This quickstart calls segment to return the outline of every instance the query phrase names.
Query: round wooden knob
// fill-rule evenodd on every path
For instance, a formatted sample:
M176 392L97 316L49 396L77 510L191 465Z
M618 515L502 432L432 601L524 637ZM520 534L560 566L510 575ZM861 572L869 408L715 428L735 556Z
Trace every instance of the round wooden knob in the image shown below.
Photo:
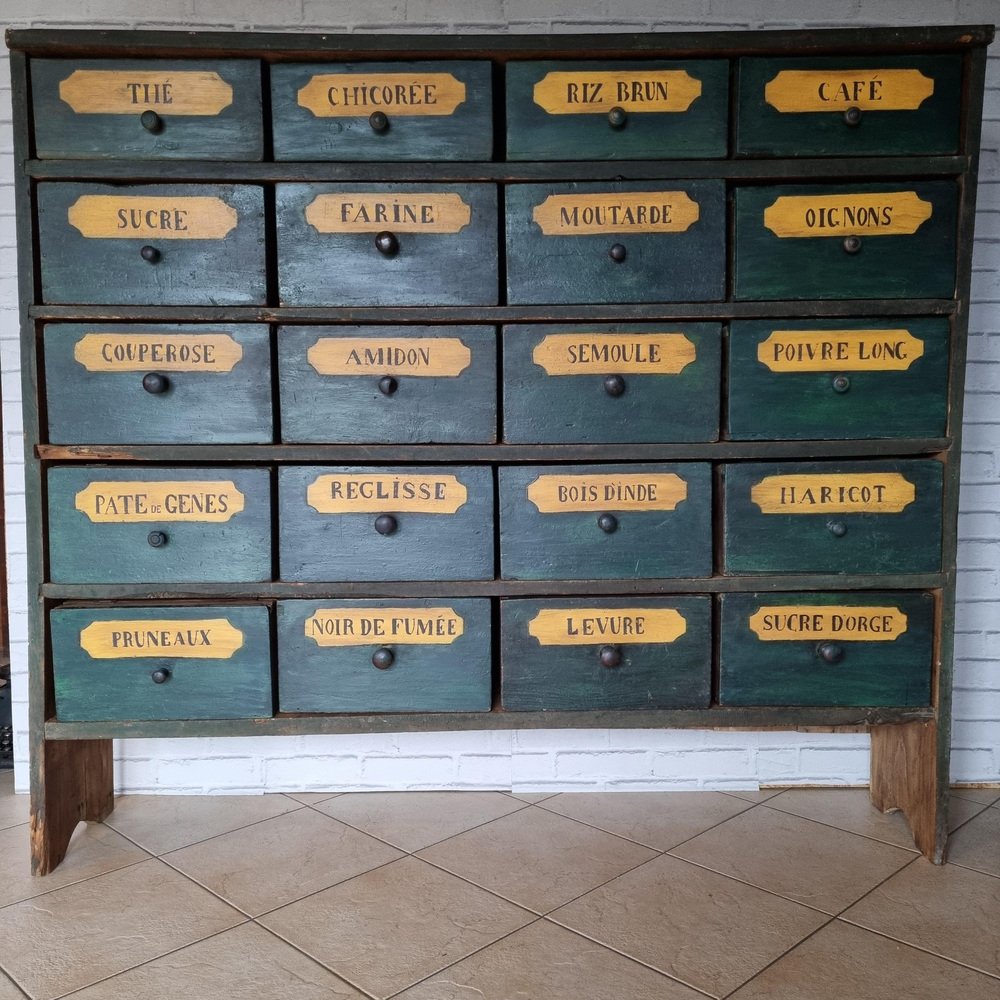
M380 253L387 257L393 257L399 252L399 242L397 237L392 233L388 231L382 231L377 234L375 238L375 246Z
M831 664L839 662L844 657L844 650L841 645L831 642L823 642L818 645L816 651L818 657L825 662Z
M164 667L160 667L151 672L151 678L154 683L159 684L167 683L171 676L170 670Z
M836 375L831 381L832 388L838 393L846 393L850 388L851 383L849 377L845 375Z
M154 264L158 263L162 259L162 254L157 248L150 245L144 245L140 250L140 255L142 259L149 263Z
M608 645L601 648L599 654L599 658L601 665L607 668L615 668L621 665L623 657L620 648Z
M152 110L145 110L140 116L140 123L142 127L152 134L159 134L163 129L164 123L158 113Z
M608 115L608 121L611 128L618 129L623 128L627 121L627 114L623 108L616 106L609 110Z
M623 395L626 390L626 383L624 378L619 375L609 375L604 378L603 383L605 391L609 396L617 398Z
M169 387L169 381L167 377L160 373L152 372L146 374L142 380L142 386L145 391L151 394L162 394L166 392Z
M862 242L860 237L856 236L849 236L844 238L843 243L843 249L847 254L852 255L859 253L862 247Z
M398 389L398 380L392 376L383 376L378 382L378 388L381 393L386 396L392 396Z
M843 118L846 125L853 127L855 127L860 124L862 117L862 111L857 107L849 107L844 111Z
M613 533L617 530L619 524L618 520L614 515L607 513L603 513L597 518L597 523L600 530L608 534Z
M168 537L166 533L158 530L153 530L147 536L147 541L150 546L156 548L164 547L168 541Z
M611 246L608 252L610 258L617 263L621 263L626 259L627 253L625 246L619 242Z
M386 514L378 516L375 520L374 525L376 531L383 536L387 536L392 534L398 529L398 523L396 517Z
M827 528L834 537L840 538L845 536L848 531L847 525L841 521L834 520L827 523Z
M381 111L374 111L369 117L368 121L371 128L374 132L381 134L388 131L390 123L387 115Z
M384 670L392 666L395 658L392 649L385 647L381 647L372 654L372 663L377 669Z

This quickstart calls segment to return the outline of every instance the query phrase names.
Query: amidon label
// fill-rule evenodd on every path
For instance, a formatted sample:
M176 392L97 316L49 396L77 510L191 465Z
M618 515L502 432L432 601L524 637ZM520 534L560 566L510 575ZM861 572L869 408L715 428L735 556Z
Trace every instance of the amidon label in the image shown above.
M684 191L651 191L643 192L552 194L532 210L532 219L545 236L575 236L629 233L679 233L687 231L700 218L699 204Z
M118 481L93 481L75 496L75 508L94 523L191 522L224 523L245 509L245 497L232 481Z
M915 486L900 473L847 473L843 474L796 474L768 476L751 487L751 500L765 514L899 513L915 500Z
M684 113L702 93L702 83L684 70L632 70L553 71L548 73L533 86L533 102L551 115L607 113L614 106L633 113Z
M218 197L206 196L173 196L81 195L68 210L68 223L86 238L115 239L200 240L225 238L238 224L238 211Z
M782 70L765 85L765 102L781 113L841 112L850 107L855 107L862 111L906 111L918 109L934 92L934 81L919 70L909 69L822 70Z
M320 609L304 622L304 635L321 647L344 647L369 645L375 642L399 644L442 645L451 644L464 634L464 619L450 607L420 608L390 608L342 608Z
M353 72L314 75L297 93L297 104L321 118L337 118L367 116L376 110L395 117L451 116L466 99L466 85L452 74L445 72L396 72L371 74Z
M305 210L306 221L318 232L325 234L342 233L376 233L387 229L395 233L457 234L471 223L471 208L458 193L450 192L386 193L344 192L317 195Z
M884 642L893 641L907 631L908 616L896 607L820 606L794 605L790 606L768 606L758 609L748 620L748 627L763 641L783 641L822 640Z
M590 645L606 642L629 644L653 643L662 644L672 643L686 633L687 627L686 619L675 608L552 608L540 610L528 624L528 633L544 646Z
M644 374L677 375L696 360L696 347L683 333L637 333L603 334L584 333L546 335L532 350L532 361L551 376L564 376L602 374Z
M779 238L804 238L858 236L885 236L912 235L932 216L933 206L913 191L781 196L763 212L763 225Z
M318 374L334 376L404 374L410 377L458 377L471 363L471 350L459 338L428 337L377 338L321 337L307 350L307 361Z
M455 514L467 501L467 489L454 475L414 474L340 473L319 475L307 488L307 504L319 513L330 514L400 512L412 512L434 514Z
M89 372L125 372L148 371L153 367L159 371L229 373L243 359L243 348L230 334L214 333L182 334L162 333L134 333L90 332L80 338L74 346L74 360Z
M228 659L244 645L244 634L224 618L213 619L145 620L138 619L99 621L86 626L80 633L80 645L93 659L115 659L140 657L169 658Z
M771 371L776 373L870 371L905 371L924 354L924 341L914 337L906 329L866 330L793 330L773 331L757 348L757 359Z
M233 103L233 88L215 72L180 70L135 71L131 70L77 70L59 83L59 98L78 114L139 114L150 109L172 116L216 116Z
M596 511L671 511L687 498L687 482L673 472L621 474L567 475L552 474L540 475L527 486L527 497L540 513L563 513Z

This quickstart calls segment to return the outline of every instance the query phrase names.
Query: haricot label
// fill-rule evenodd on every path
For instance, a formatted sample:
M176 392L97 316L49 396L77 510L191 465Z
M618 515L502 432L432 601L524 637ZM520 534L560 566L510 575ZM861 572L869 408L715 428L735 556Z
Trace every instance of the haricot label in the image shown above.
M683 70L593 70L589 71L549 71L533 88L533 102L552 115L570 114L605 113L615 106L631 113L664 112L668 113L685 112L702 93L702 83Z
M238 211L218 197L202 196L166 196L82 195L68 210L68 223L87 238L118 239L154 238L158 240L186 240L223 239L238 225Z
M885 330L796 330L774 331L757 348L757 359L773 372L905 371L924 354L924 342L914 337L905 329Z
M574 194L553 194L533 208L532 217L545 236L575 236L626 233L683 233L699 220L700 206L684 191L650 191L641 192Z
M768 476L751 487L751 501L765 514L900 513L915 500L915 485L899 473L845 473L841 474L795 474Z
M232 481L94 481L75 495L75 508L94 523L191 522L223 523L244 510L245 497Z
M161 371L228 373L243 359L243 348L231 335L218 333L189 334L133 333L92 332L84 335L74 346L74 359L89 372L124 372L149 371L151 367Z
M907 631L908 617L898 607L811 606L796 605L762 607L749 617L748 626L762 641L826 640L880 642L892 641Z
M613 334L575 333L546 335L533 349L532 360L551 376L603 374L678 374L696 360L696 346L682 333L620 333Z
M862 111L886 111L915 110L934 93L934 81L916 69L861 69L855 70L781 70L765 87L765 102L781 113L824 112L840 112L852 106Z
M244 644L244 634L225 618L200 620L183 619L175 620L118 620L93 622L80 632L80 645L93 659L110 659L144 657L167 658L229 659Z
M449 72L394 72L373 74L343 73L314 75L298 92L297 103L320 118L367 116L377 110L395 117L451 116L466 99L466 85Z
M320 609L305 621L303 634L321 647L337 647L360 646L380 643L434 645L451 644L464 634L464 619L450 607L416 608L342 608Z
M471 363L471 351L459 338L415 337L387 338L322 337L307 350L307 359L312 368L320 375L362 375L371 376L389 373L404 374L410 377L458 377Z
M788 196L782 196L764 210L763 225L780 238L796 238L912 235L932 216L933 206L912 191L895 192Z
M215 72L162 70L156 71L113 70L78 70L59 83L59 98L79 114L138 114L151 109L170 116L215 116L233 103L233 88Z
M416 474L340 473L319 475L307 488L307 504L319 513L330 514L392 512L413 512L435 514L455 514L467 501L467 488L453 475Z
M687 496L687 483L675 473L635 473L631 474L556 475L552 474L540 475L526 487L528 500L542 513L558 513L596 511L673 511Z
M425 192L392 194L382 193L344 192L317 195L305 210L306 221L320 233L375 233L386 230L398 233L420 233L453 234L458 233L471 223L471 208L458 193Z
M675 608L560 608L540 610L528 624L528 631L542 646L589 645L610 642L626 644L656 643L661 644L673 642L687 631L687 621Z

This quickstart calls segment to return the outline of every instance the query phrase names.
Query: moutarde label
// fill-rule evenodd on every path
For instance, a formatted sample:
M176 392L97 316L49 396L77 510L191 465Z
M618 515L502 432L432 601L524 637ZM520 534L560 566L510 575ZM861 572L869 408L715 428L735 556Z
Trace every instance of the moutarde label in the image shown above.
M439 193L435 192L398 194L345 192L318 195L305 209L305 217L308 223L320 233L374 233L387 230L397 233L418 233L457 234L471 223L471 208L456 192Z
M855 70L782 70L765 85L765 102L781 113L824 112L840 112L852 106L862 111L917 110L934 93L934 81L916 69L859 69Z
M885 642L894 640L907 631L908 616L896 607L807 606L763 606L749 617L748 626L762 641L836 640L845 641Z
M304 623L304 635L321 647L340 647L361 646L387 642L395 644L449 645L464 634L464 619L449 606L423 609L404 608L320 609Z
M471 350L458 338L407 337L378 339L326 337L319 340L307 350L307 361L318 374L333 376L403 374L409 377L458 377L471 363Z
M453 475L340 473L319 475L307 488L307 504L319 513L326 514L409 512L436 514L455 514L467 501L467 488Z
M768 476L751 487L751 500L765 514L900 513L915 500L915 485L898 473L847 473L843 474L797 474Z
M80 632L80 645L93 659L110 659L143 657L166 658L228 659L244 645L244 634L225 618L198 620L118 620L93 622Z
M657 112L675 113L687 111L702 92L702 83L683 70L622 70L594 71L555 71L547 73L533 88L533 102L550 114L600 114L618 106L629 113Z
M540 610L528 624L528 632L543 646L591 645L608 642L625 644L660 643L671 643L686 633L687 621L677 610L670 608L640 608L561 608Z
M782 196L764 210L763 225L780 238L840 237L850 235L879 236L912 235L932 216L933 206L912 191L819 195Z
M370 74L356 73L317 74L298 91L297 100L299 105L321 118L332 118L365 116L379 110L395 117L451 116L466 99L466 85L449 72L410 73L406 72Z
M907 371L913 363L924 355L924 341L913 337L906 329L890 330L848 330L774 331L757 347L757 359L771 371L778 373L864 371Z
M188 334L134 333L129 334L94 332L83 335L74 347L74 359L89 372L125 372L146 371L154 367L160 371L229 373L243 359L243 348L231 335L218 333Z
M551 376L606 374L656 374L677 375L696 360L696 347L683 333L647 333L598 334L585 332L570 334L548 334L532 350L532 361Z
M641 192L579 194L553 194L533 208L532 217L545 236L569 236L611 233L684 233L699 219L700 206L684 191L651 191Z
M68 210L68 222L86 238L180 240L223 239L238 225L238 211L218 197L204 196L172 196L82 195Z
M159 70L155 71L111 70L77 70L59 83L59 98L79 114L139 114L150 109L170 116L215 116L233 103L233 88L215 72Z
M541 475L527 486L527 497L540 513L628 511L671 511L687 498L687 483L675 473L636 473L632 474L557 475Z
M193 522L223 523L244 510L245 497L232 481L199 481L94 481L75 495L75 508L94 523Z

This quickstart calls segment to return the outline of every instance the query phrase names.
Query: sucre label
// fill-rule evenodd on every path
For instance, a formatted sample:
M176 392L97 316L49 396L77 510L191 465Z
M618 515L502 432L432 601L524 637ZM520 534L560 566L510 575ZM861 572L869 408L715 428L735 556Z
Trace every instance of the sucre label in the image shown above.
M764 226L780 238L820 237L857 235L872 236L911 235L932 216L933 206L912 191L882 193L782 196L764 211Z
M553 194L533 208L532 217L544 235L570 236L609 233L677 233L686 231L699 219L700 206L684 191L653 191L598 194Z
M575 333L546 335L533 349L532 360L552 376L601 374L677 374L696 360L696 346L682 333L615 334Z
M321 375L378 375L392 372L421 377L458 377L471 363L471 350L459 338L382 338L376 339L322 337L308 349L307 360L314 370Z
M774 331L757 347L757 359L773 372L882 371L905 371L924 354L924 342L914 337L906 330L884 330Z
M765 87L765 102L782 113L842 111L851 106L863 111L884 111L915 110L934 93L934 81L916 69L870 69L841 71L819 70L788 70L779 72Z
M80 645L93 659L109 659L142 657L171 658L228 659L244 645L244 634L225 618L200 620L118 620L93 622L80 632Z
M749 628L763 641L826 640L880 642L893 641L907 631L908 623L907 615L895 607L797 606L761 607L748 620Z
M419 73L395 72L374 74L347 73L314 75L297 93L298 104L318 117L355 117L381 111L396 117L435 116L450 116L466 99L466 85L450 73Z
M659 643L671 643L683 635L687 628L687 620L674 608L623 608L622 609L578 608L542 609L528 624L528 632L543 646L592 645L611 641L624 644Z
M375 233L385 230L401 233L431 233L456 234L471 223L471 207L456 193L418 193L398 194L346 193L319 194L305 209L305 217L308 223L320 233Z
M94 481L75 495L75 508L94 523L194 522L223 523L244 510L245 497L232 481L199 481L150 482L138 481Z
M82 195L68 210L68 222L86 238L103 238L175 240L222 239L238 225L238 211L217 197L204 196L158 197L154 196Z
M568 114L605 113L615 106L629 112L685 112L702 93L702 83L683 70L616 70L612 71L559 71L547 73L533 88L533 102L550 114Z
M559 475L541 475L527 486L527 497L540 513L549 513L600 511L671 511L687 498L687 483L674 473L637 473L633 474Z
M175 116L215 116L233 103L233 88L215 72L190 71L77 70L59 84L59 98L79 114L139 114L148 109Z
M330 514L355 513L412 512L439 514L455 514L467 501L467 489L454 475L406 475L351 473L319 475L307 488L307 504L319 513Z
M89 372L121 372L148 371L152 366L161 371L229 373L243 358L243 348L231 335L210 333L202 334L128 334L95 332L84 335L74 346L74 359Z
M464 634L464 619L448 606L422 609L401 608L363 609L321 609L305 621L304 635L322 647L341 647L369 645L376 642L391 642L395 644L444 645L452 643Z
M900 513L915 500L915 486L900 473L850 473L846 474L799 474L768 476L751 487L751 500L765 514L896 513Z

